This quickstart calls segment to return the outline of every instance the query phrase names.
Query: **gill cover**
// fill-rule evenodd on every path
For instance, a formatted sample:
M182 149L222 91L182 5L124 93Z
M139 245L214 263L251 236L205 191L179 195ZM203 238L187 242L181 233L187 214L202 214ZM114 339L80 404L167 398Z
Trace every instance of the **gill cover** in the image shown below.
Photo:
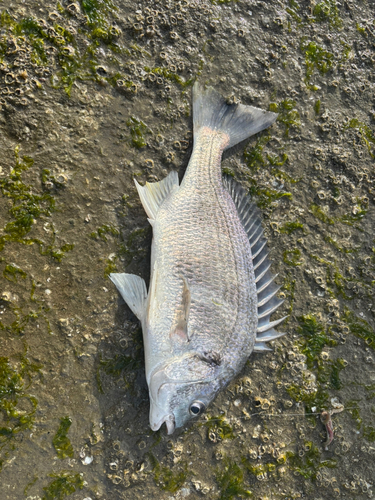
M182 356L173 358L169 361L160 366L152 373L149 383L150 407L150 428L155 431L159 429L163 423L166 423L168 434L172 434L175 428L184 425L186 421L194 416L190 411L190 406L193 401L197 399L207 399L202 402L206 405L211 401L210 393L216 394L217 391L215 377L215 364L207 362L207 359L196 353L188 353ZM203 394L207 392L207 397Z

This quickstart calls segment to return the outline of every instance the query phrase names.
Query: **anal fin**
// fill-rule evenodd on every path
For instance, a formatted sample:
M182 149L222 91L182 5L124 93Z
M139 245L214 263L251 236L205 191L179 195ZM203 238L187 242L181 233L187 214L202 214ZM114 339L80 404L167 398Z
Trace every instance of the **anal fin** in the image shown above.
M111 280L114 284L129 307L139 320L141 321L145 310L145 306L147 297L147 291L145 281L138 276L132 274L120 273L111 273L109 276Z

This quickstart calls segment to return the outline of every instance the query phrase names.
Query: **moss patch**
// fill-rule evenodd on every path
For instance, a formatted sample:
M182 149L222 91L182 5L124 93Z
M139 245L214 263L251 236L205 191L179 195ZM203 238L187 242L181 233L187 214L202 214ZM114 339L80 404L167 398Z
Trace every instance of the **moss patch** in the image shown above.
M290 452L287 453L288 461L292 469L305 478L315 481L319 470L324 467L331 468L335 468L337 465L337 461L332 459L328 460L321 460L321 454L318 447L312 441L305 441L303 448L303 455L302 457L297 454Z
M4 235L0 236L0 251L2 251L8 242L16 242L26 245L38 244L42 255L48 255L59 261L64 257L65 253L73 249L73 244L68 244L64 245L60 248L56 248L55 243L55 235L53 231L51 244L46 244L38 238L29 236L35 223L40 219L50 218L55 209L55 199L50 193L35 194L35 186L27 184L23 181L22 174L33 166L34 160L27 156L20 157L18 145L15 149L15 165L11 170L9 175L0 180L0 189L3 197L9 201L11 206L8 210L11 220L5 224L3 229Z
M363 339L370 348L375 349L375 334L374 329L370 326L368 322L361 318L359 318L352 312L347 308L345 308L343 318L342 318L348 326L352 334L359 338Z
M27 392L33 376L40 370L41 366L31 363L26 357L21 357L19 363L13 364L7 357L0 357L0 458L0 472L4 462L9 446L16 435L23 430L30 429L34 422L34 415L38 403L36 398Z
M208 438L210 435L210 433L214 433L216 437L220 440L230 439L234 439L235 437L232 427L229 424L225 417L221 416L222 417L210 417L203 423L207 428Z
M226 456L223 461L223 467L216 470L216 480L220 489L220 500L231 500L237 497L244 498L248 498L252 497L252 493L244 487L244 474L242 468Z
M57 453L58 458L63 459L68 458L72 458L74 455L73 448L67 434L72 423L71 417L66 416L61 419L59 427L52 441L54 447Z
M288 137L289 133L291 127L295 128L299 128L301 124L300 121L300 117L299 113L296 109L296 102L293 100L288 98L283 100L278 103L271 103L269 106L269 110L273 112L278 113L277 121L281 123L285 126L285 136Z
M62 500L66 497L70 495L78 490L82 490L84 486L83 475L79 474L62 473L60 474L50 474L50 477L54 478L48 486L43 488L45 493L41 500Z
M187 471L187 466L185 463L181 465L175 466L173 472L171 468L161 466L155 457L150 453L149 456L154 475L154 479L156 483L162 490L174 493L180 489L186 481L188 476Z
M139 119L134 116L130 116L126 123L130 130L131 138L131 143L135 148L139 149L147 145L146 140L144 136L150 133L149 129L143 121Z
M301 256L301 253L299 249L295 248L296 249L288 250L284 251L283 256L283 260L286 264L294 267L298 266L302 264L302 261L300 260Z

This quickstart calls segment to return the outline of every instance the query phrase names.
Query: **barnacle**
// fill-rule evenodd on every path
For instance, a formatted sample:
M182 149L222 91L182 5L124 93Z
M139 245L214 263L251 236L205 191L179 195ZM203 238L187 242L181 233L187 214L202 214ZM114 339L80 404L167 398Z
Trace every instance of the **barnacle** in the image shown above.
M75 49L71 46L64 46L66 47L62 47L60 52L61 52L62 55L69 57L71 57L75 55Z
M133 30L137 33L141 33L139 32L143 31L143 25L141 23L137 22L132 25Z
M173 162L174 158L175 160L175 155L172 151L168 151L166 154L166 158L167 162Z
M146 36L150 38L154 36L156 32L155 26L153 25L148 25L146 28Z
M4 78L5 83L7 84L11 84L15 82L15 77L14 73L7 73Z
M105 67L101 65L98 65L96 68L96 73L101 76L107 76L108 72L108 69Z
M75 15L76 15L80 13L80 8L79 3L74 2L70 4L66 7L66 9L70 14Z

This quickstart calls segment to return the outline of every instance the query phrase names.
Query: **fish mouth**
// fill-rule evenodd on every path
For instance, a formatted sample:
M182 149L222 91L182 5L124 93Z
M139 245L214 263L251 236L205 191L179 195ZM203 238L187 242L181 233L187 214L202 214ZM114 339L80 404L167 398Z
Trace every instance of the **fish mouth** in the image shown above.
M173 434L173 433L175 429L175 419L173 414L169 414L167 415L162 417L158 422L150 424L152 430L155 431L159 430L163 423L165 423L167 428L167 434L169 435Z

